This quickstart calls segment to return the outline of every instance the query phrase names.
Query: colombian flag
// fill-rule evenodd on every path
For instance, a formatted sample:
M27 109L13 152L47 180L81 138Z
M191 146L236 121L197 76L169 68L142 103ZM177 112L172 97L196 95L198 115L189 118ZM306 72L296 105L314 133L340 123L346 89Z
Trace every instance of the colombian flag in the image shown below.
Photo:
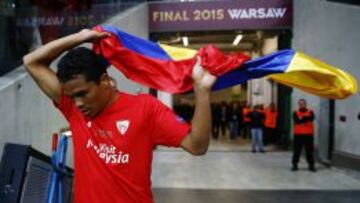
M214 46L210 45L199 50L198 52L190 50L187 54L183 50L179 54L179 49L173 48L173 54L182 55L183 59L179 60L172 58L168 51L162 48L159 44L136 37L110 26L99 26L94 28L95 30L109 32L113 34L109 37L101 40L99 44L94 44L94 51L101 54L113 65L125 75L129 79L149 87L173 93L180 93L192 90L192 68L195 64L197 55L201 57L201 65L214 75L219 76L239 67L246 61L251 58L243 53L239 53L228 55L224 54Z
M306 92L327 98L338 99L343 99L357 92L357 84L355 79L349 74L339 69L304 54L291 49L283 50L258 58L252 60L243 53L229 54L224 54L214 46L210 45L202 48L198 51L192 49L173 47L166 45L159 44L136 37L110 26L98 26L94 28L97 31L113 33L110 37L101 40L99 44L94 44L94 51L102 55L128 78L134 81L149 87L173 93L180 93L192 90L192 77L191 79L192 68L196 61L196 56L201 56L201 65L211 73L219 77L216 82L213 88L215 90L226 88L243 83L249 80L266 76L275 81L282 84L300 89Z

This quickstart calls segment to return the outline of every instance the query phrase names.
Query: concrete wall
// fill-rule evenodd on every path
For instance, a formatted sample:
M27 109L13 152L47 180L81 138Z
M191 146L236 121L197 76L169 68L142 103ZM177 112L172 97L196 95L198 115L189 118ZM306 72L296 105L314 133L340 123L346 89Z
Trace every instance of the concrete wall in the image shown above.
M294 26L293 47L310 55L325 61L330 64L340 67L355 76L358 81L360 81L360 11L360 7L336 3L331 3L324 0L294 0ZM345 152L356 156L360 156L360 139L359 135L360 129L360 122L357 117L360 111L360 96L359 93L345 100L340 100L336 101L335 146L335 151ZM295 107L298 98L306 98L310 106L314 109L317 116L317 122L324 119L319 115L320 109L320 98L303 93L294 89L293 98L293 107ZM339 118L340 114L346 116L346 122L340 122Z
M273 100L273 89L271 81L265 78L260 78L262 79L255 79L248 82L249 91L248 92L249 103L253 106L260 104L264 105L264 107L267 107Z
M23 67L19 68L9 73L4 76L0 77L0 113L1 117L0 128L0 155L2 152L4 143L8 142L25 144L29 144L46 154L50 154L51 140L52 133L67 125L61 114L54 108L51 101L43 94L40 91L34 82L26 72ZM148 37L148 11L147 4L142 4L119 15L109 20L106 24L111 24L122 28L122 29L139 36L146 38ZM120 90L125 92L136 93L140 88L142 92L148 92L147 88L144 88L125 79L123 75L113 69L110 74L117 80L117 84ZM72 165L72 150L70 147L69 156L69 165Z
M104 24L111 25L115 26L129 33L148 40L149 35L148 26L148 7L147 3L142 4L142 5L135 7L104 22ZM117 88L123 91L135 94L142 92L143 93L148 93L148 88L139 85L133 82L128 80L118 71L113 68L109 70L111 76L116 79L117 83Z
M48 99L42 94L33 81L25 72L24 68L21 67L1 77L0 78L0 114L2 118L0 125L0 152L2 152L3 146L4 143L8 142L24 144L31 144L37 149L49 155L51 146L51 135L60 128L66 126L66 122Z

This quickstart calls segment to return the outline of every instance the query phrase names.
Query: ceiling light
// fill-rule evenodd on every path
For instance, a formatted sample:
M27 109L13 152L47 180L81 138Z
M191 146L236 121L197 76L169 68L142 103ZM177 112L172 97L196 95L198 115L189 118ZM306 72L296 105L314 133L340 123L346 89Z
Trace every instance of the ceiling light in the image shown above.
M243 35L242 34L238 34L234 40L233 43L234 46L237 46L240 42L243 37Z
M189 37L182 37L183 46L188 46L189 43L188 38Z

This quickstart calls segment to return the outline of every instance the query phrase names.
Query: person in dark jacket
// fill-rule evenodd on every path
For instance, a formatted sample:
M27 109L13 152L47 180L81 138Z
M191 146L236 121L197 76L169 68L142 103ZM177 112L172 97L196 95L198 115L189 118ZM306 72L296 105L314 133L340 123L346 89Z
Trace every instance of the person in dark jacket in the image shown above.
M212 110L212 134L214 139L218 139L219 135L220 128L221 114L221 107L219 103L218 102L216 102L211 105Z
M229 123L230 135L231 140L235 140L237 136L239 133L239 126L240 112L239 104L235 101L234 100L231 104L231 105L229 108L228 119Z
M263 129L265 116L261 109L259 105L255 105L253 111L252 111L246 115L250 119L249 126L251 134L252 144L252 152L255 153L256 151L256 147L258 147L259 151L263 153L266 151L264 151L263 142Z
M228 106L226 102L224 101L222 101L220 105L220 124L221 134L224 138L226 135L226 129L228 125Z

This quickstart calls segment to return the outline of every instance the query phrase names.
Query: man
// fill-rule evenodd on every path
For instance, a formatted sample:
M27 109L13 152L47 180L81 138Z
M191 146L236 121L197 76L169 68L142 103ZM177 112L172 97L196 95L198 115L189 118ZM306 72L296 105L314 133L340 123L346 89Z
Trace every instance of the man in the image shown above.
M245 104L242 110L243 119L242 134L244 139L247 139L248 137L249 132L249 128L250 118L249 119L248 115L251 111L250 105L249 104L245 102Z
M226 131L228 124L228 117L229 113L228 106L226 102L227 101L221 101L220 106L220 128L222 137L225 137L226 135Z
M73 48L85 42L96 42L110 35L106 33L101 33L91 30L83 30L83 31L55 40L30 53L24 57L24 63L27 70L44 93L51 99L63 114L69 123L73 134L75 179L75 202L90 202L94 203L117 202L153 202L150 177L151 173L152 149L158 144L177 147L179 146L193 155L202 155L206 153L208 147L211 127L210 90L216 79L215 77L202 69L199 59L194 67L192 74L196 109L190 126L157 100L147 95L141 95L135 96L118 92L112 84L111 79L106 72L107 65L103 61L102 57L96 55L91 50L84 48ZM62 54L65 50L70 50L59 62L56 75L49 67L52 61Z
M212 112L212 132L213 138L217 140L219 136L221 117L221 107L219 103L218 102L214 102L216 103L213 103L211 108Z
M258 147L259 152L264 153L265 153L263 141L263 128L265 116L262 110L260 105L255 105L253 109L253 111L251 111L248 113L247 114L247 118L249 118L249 128L251 133L252 145L252 152L255 153L256 153L256 147Z
M240 112L239 114L240 109L239 104L235 101L233 101L229 107L228 120L229 120L230 138L231 140L235 140L238 135L239 127L239 122Z
M309 166L309 171L316 172L313 152L314 150L314 127L313 123L314 119L314 114L312 110L306 107L306 100L300 99L298 102L298 110L293 113L294 127L294 152L292 162L293 166L292 167L292 171L298 171L298 164L301 153L302 147L305 146L306 156L307 161Z
M274 103L271 103L267 109L265 111L265 120L264 124L265 130L265 135L264 144L266 145L269 143L276 143L277 141L276 131L277 125L277 114L278 114Z

